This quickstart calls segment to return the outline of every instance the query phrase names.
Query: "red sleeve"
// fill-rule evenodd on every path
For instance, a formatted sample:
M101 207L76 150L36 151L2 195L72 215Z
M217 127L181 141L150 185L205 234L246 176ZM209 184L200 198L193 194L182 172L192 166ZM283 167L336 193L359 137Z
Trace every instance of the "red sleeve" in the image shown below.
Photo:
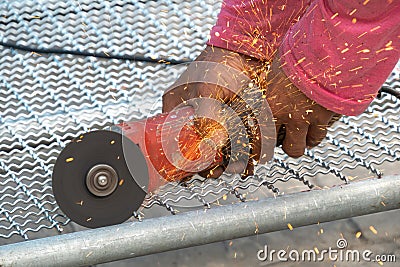
M310 4L310 0L224 0L216 25L212 28L208 44L244 54L263 60L268 60L272 59L289 27L299 20L304 12Z
M351 115L358 115L364 111L376 95L379 89L398 61L400 54L400 0L315 0L310 6L299 22L292 26L285 37L280 48L281 63L285 72L294 84L310 98L325 107L340 114Z

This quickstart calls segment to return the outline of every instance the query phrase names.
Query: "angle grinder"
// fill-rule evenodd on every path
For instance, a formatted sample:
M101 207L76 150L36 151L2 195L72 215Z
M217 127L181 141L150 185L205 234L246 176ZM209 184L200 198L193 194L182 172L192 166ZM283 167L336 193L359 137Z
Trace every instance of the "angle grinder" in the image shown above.
M204 82L221 86L222 79L225 88L229 88L238 96L220 110L227 120L215 120L217 127L210 127L210 131L217 132L225 130L228 135L228 141L224 146L216 145L212 138L213 134L198 133L196 125L195 99L191 105L190 100L168 113L164 113L145 119L121 123L106 130L92 131L79 136L66 145L58 157L53 170L52 185L55 198L62 211L73 221L85 227L94 228L121 223L130 218L143 202L147 193L153 192L165 183L189 178L195 174L219 166L229 167L230 163L234 161L248 162L255 136L259 145L260 163L265 163L272 158L275 141L275 127L272 114L261 90L254 86L247 76L243 77L243 73L237 73L234 80L230 75L236 70L210 62L198 63L190 65L179 81L172 88L192 82ZM222 102L217 103L201 98L203 106L219 106Z
M52 179L53 193L60 208L71 220L83 226L92 228L116 224L126 221L139 208L148 192L156 189L166 182L177 181L211 167L222 164L224 158L221 151L212 152L215 147L197 133L193 125L194 109L188 106L142 120L122 123L114 126L109 130L101 130L86 133L74 139L62 150L55 164Z

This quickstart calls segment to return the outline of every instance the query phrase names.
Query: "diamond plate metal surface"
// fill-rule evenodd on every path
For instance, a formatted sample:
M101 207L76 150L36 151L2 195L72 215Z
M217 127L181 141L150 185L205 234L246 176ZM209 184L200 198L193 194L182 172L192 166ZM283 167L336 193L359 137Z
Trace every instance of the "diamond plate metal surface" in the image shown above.
M0 244L53 235L77 229L56 205L51 188L52 169L58 154L68 141L81 133L110 126L122 120L141 119L160 109L160 98L166 87L178 77L181 68L167 65L79 56L30 53L3 47L0 53L0 233ZM91 1L62 1L9 1L0 3L0 41L41 48L55 48L111 54L126 55L138 54L150 57L176 59L195 58L203 48L220 7L220 1L102 1L98 4ZM364 179L398 172L400 155L400 101L385 94L382 99L377 99L364 114L356 117L344 117L331 128L325 141L316 148L306 151L306 155L298 159L288 158L278 147L274 162L265 166L259 166L255 176L243 179L233 175L207 181L197 176L184 184L168 183L155 194L148 196L142 208L133 218L139 219L184 211L191 207L201 208L266 197L319 187L338 185L354 179ZM386 82L392 88L400 88L400 64Z

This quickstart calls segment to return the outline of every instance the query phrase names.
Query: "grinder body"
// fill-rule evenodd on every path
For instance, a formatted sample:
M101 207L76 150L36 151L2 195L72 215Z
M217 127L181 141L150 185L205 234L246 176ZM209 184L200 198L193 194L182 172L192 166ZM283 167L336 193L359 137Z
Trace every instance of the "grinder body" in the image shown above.
M138 145L146 160L149 175L148 186L148 191L153 191L166 182L179 181L206 169L211 168L223 162L223 153L215 147L209 139L202 138L194 126L194 108L187 106L174 110L169 113L164 113L145 119L129 122L125 122L115 125L121 129L123 135L133 142Z

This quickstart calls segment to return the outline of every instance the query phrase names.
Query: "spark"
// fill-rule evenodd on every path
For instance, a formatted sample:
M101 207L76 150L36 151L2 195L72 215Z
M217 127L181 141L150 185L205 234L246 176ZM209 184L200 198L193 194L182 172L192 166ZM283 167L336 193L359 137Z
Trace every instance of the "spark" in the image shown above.
M295 38L300 31L301 30L297 30L296 33L294 33L292 37Z
M350 70L348 71L351 72L364 68L361 66L359 66Z
M66 161L68 163L73 161L75 159L72 157L68 158L64 161Z
M341 51L342 54L350 50L348 49L350 48L346 48Z
M342 21L339 21L333 25L335 27L339 25L339 23L340 25Z
M389 51L394 49L391 45L390 47L386 47L376 51L376 54L380 53L384 51Z
M377 30L381 28L382 27L378 25L378 26L375 27L370 30L370 32L376 31Z
M352 10L349 14L351 16L358 10L356 8Z
M356 233L356 238L359 239L362 235L362 233L360 231Z
M370 226L369 228L371 232L373 232L375 235L379 232L373 227L375 226Z
M286 7L286 5L282 5L277 7L279 8L277 9L280 9L282 12Z
M335 14L331 16L331 19L337 18L336 17L340 14L336 13Z
M293 66L297 66L297 65L302 63L306 58L307 57L302 57L304 58L299 59L295 65Z
M78 0L77 2L80 9L81 10L83 10Z
M258 234L259 232L259 227L257 223L258 222L254 222L255 226L255 232L253 233Z
M367 34L367 32L365 32L361 34L356 38L361 38L363 36Z
M197 231L197 230L191 221L189 221L189 222L194 230Z
M368 49L363 49L359 51L358 50L357 54L360 53L368 53L371 51Z
M293 229L293 226L289 223L287 225L290 231L294 230Z
M375 61L378 63L382 61L384 61L388 59L388 57L384 57L386 58L383 58L379 60Z
M318 61L321 62L325 60L331 56L328 55L323 58Z

